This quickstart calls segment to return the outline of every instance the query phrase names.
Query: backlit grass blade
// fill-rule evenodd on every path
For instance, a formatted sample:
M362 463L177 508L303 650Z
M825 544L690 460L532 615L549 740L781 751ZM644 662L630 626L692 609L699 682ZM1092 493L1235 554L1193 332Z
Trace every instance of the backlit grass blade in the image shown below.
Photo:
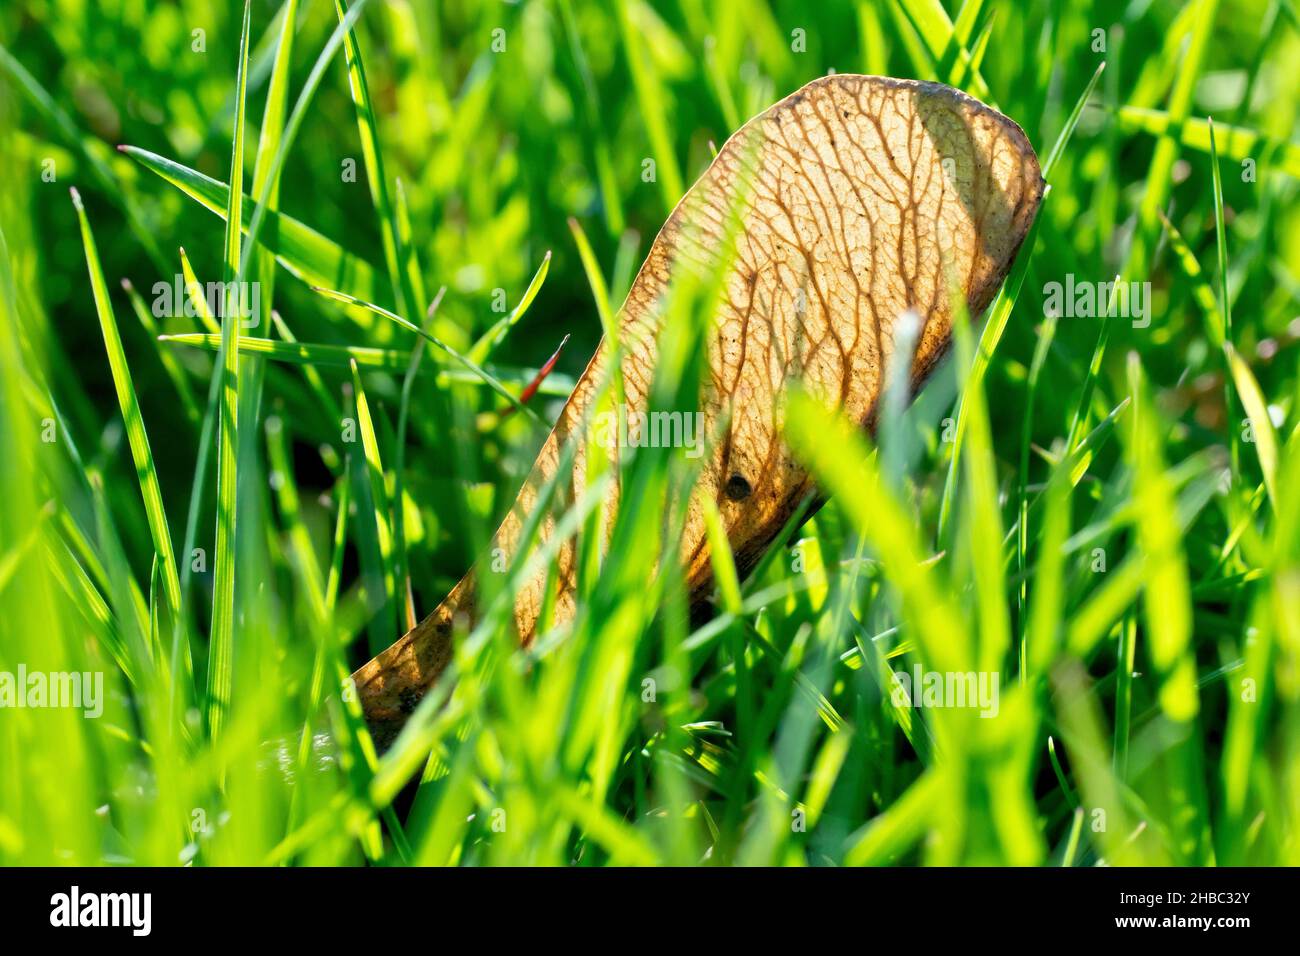
M382 563L384 594L378 596L386 609L396 598L393 559L393 541L389 516L391 512L387 487L372 415L357 365L353 362L351 369L357 416L357 428L360 434L377 539L379 557ZM393 621L383 620L383 627L390 632Z
M396 439L396 457L394 469L394 489L392 506L396 577L399 603L405 608L405 624L408 631L417 624L413 600L413 587L410 579L405 530L404 476L405 472L407 428L413 388L424 349L424 342L420 340L412 350L402 385ZM425 320L426 324L432 323L446 290L444 285L439 290L429 308Z
M93 293L120 407L125 424L155 551L161 561L163 581L169 611L174 621L179 615L181 600L177 566L153 456L100 264L95 242L79 193L74 189L70 192L81 228L84 249Z
M370 264L342 249L339 245L297 220L282 213L268 211L258 242L276 255L277 259L288 271L308 284L337 286L350 289L363 298L376 298L376 277ZM224 218L229 201L229 186L152 152L124 145L121 150L211 211ZM244 231L246 235L252 218L251 198L246 196L240 206Z
M189 304L187 311L192 311L209 333L221 336L221 326L213 310L213 305L221 305L216 301L210 301L203 285L199 281L183 246L179 251L182 268L182 275L185 285L185 296Z
M1097 67L1076 103L1041 167L1041 172L1045 181L1051 182L1051 174L1054 170L1072 136L1079 119L1095 88L1107 64L1103 60Z
M1300 145L1288 141L1271 138L1257 131L1239 126L1216 124L1221 154L1229 159L1238 162L1254 158L1262 167L1266 158L1270 168L1281 171L1294 178L1300 179ZM1116 113L1116 122L1121 131L1143 133L1158 137L1177 135L1179 144L1209 155L1211 147L1209 123L1204 119L1189 116L1180 122L1174 119L1169 111L1122 105Z
M1268 403L1250 367L1230 344L1225 344L1227 357L1236 392L1248 417L1252 438L1270 500L1276 510L1279 503L1278 473L1279 451L1278 437L1269 413Z
M906 615L913 616L917 626L914 636L928 666L943 670L959 670L973 658L969 637L961 623L964 619L947 601L947 592L925 560L927 556L918 537L913 516L889 492L861 438L837 415L830 415L812 399L798 393L791 399L785 429L786 439L795 453L805 460L824 488L837 496L860 532L872 543L893 584L899 589Z
M79 130L72 118L36 78L18 62L4 45L0 44L0 69L9 74L16 84L51 122L63 137L80 155L102 191L122 208L131 232L160 270L165 270L165 258L157 244L155 233L145 225L146 220L135 201L126 193L109 165L92 147L99 143Z
M159 358L180 399L186 419L197 428L201 424L202 416L192 383L174 355L168 349L159 349ZM156 321L136 289L129 279L123 278L121 284L143 329L153 338L159 338L159 329Z
M651 58L647 54L645 37L636 30L633 23L632 6L641 0L616 0L618 19L623 46L649 144L657 167L655 179L659 184L665 213L673 209L684 192L683 180L672 137L667 107L670 100Z
M1128 262L1135 268L1148 269L1150 249L1158 223L1158 211L1165 208L1172 185L1173 167L1179 153L1179 143L1167 132L1159 136L1149 167L1145 188L1138 214L1138 223L1129 252ZM1219 0L1194 0L1195 12L1189 28L1190 36L1182 61L1174 72L1174 83L1169 99L1169 114L1172 129L1180 128L1190 116L1193 95L1213 28Z
M386 318L419 335L453 358L469 371L477 376L518 410L522 411L536 424L547 427L545 423L536 412L524 405L493 376L460 353L424 329L388 310L345 293L325 288L316 287L312 290L331 299L368 310Z
M350 92L354 103L360 140L368 182L378 218L383 251L398 313L409 316L424 308L424 304L416 301L404 263L405 255L399 239L395 209L390 198L373 106L367 82L355 23L347 24L347 0L335 0L334 5L341 27L345 28L344 45Z
M970 53L956 35L953 23L940 0L916 0L909 2L894 1L896 9L901 11L922 39L933 62L939 77L946 77L953 69L961 69L970 75L970 92L981 100L995 106L986 83L978 71L972 68Z
M1227 240L1224 211L1223 191L1213 124L1212 120L1206 120L1209 131L1213 199L1216 229L1216 245L1220 278L1220 308L1224 326L1224 341L1230 347L1234 342L1228 268Z
M348 368L352 360L361 367L398 371L408 369L412 352L402 350L317 343L305 343L294 340L241 337L240 346L242 352L264 355L273 360L297 365ZM537 378L538 369L488 364L482 368L504 385L523 389ZM210 351L220 351L220 335L199 333L158 336L160 343L195 347ZM538 385L537 394L555 397L568 397L576 383L571 376L551 372ZM467 369L445 369L438 372L436 379L441 387L452 383L490 387L483 379Z
M551 260L551 251L545 253L541 264L516 307L500 319L476 341L469 351L467 356L470 361L481 365L488 359L495 348L500 345L510 331L524 315L540 290L548 272Z
M1191 288L1191 295L1204 312L1208 321L1207 329L1213 342L1221 347L1225 341L1223 319L1216 301L1214 292L1204 274L1199 262L1182 235L1162 210L1159 216L1169 238L1170 246L1180 267Z
M224 280L227 289L222 319L222 366L219 373L223 383L218 429L217 498L217 522L214 549L214 587L207 684L207 714L211 736L219 737L230 706L233 670L235 603L238 444L240 297L235 287L240 271L241 234L243 186L245 101L252 0L245 0L237 76L237 104L233 131L224 250Z

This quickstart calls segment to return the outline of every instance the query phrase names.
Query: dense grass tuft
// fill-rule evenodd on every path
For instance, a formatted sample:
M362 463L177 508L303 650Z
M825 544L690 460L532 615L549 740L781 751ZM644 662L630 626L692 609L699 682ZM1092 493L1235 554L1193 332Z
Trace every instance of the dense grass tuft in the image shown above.
M102 674L102 709L0 707L0 863L110 864L1189 864L1300 864L1300 257L1296 63L1300 30L1292 0L1035 3L875 0L810 5L786 0L245 3L24 0L0 10L0 498L0 704L6 673ZM606 548L598 508L566 512L558 531L579 538L579 616L519 651L507 625L516 582L553 556L556 540L484 579L483 622L458 638L452 670L389 752L377 756L346 675L436 605L484 549L557 411L619 306L658 226L722 141L747 117L829 69L944 80L980 97L1021 123L1041 156L1050 190L1011 275L979 328L960 327L952 358L909 409L893 394L875 444L803 398L792 401L786 439L834 497L742 580L726 547L713 549L718 592L710 614L691 617L670 555L692 464L667 450L643 449L623 473L624 500ZM713 288L675 288L653 401L682 408L697 384ZM909 707L894 681L919 669L998 678L996 717L974 708ZM1052 283L1146 284L1144 315L1097 318L1053 306ZM157 303L178 277L222 284L219 297ZM259 282L257 307L241 314L237 281ZM610 481L608 460L591 455L589 481Z

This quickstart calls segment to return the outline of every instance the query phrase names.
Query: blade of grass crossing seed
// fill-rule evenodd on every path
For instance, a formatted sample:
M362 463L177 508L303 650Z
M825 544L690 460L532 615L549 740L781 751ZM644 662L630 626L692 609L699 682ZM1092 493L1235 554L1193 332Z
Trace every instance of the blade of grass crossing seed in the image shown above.
M790 399L785 436L792 449L807 463L829 493L835 494L859 531L875 546L890 579L899 590L909 614L915 615L917 642L926 665L941 670L965 670L973 656L963 617L951 607L935 570L926 566L924 550L916 533L915 520L888 490L872 455L868 454L864 443L838 415L831 415L808 396L796 392Z
M73 188L71 195L80 225L84 249L94 298L120 408L123 416L155 551L161 560L164 588L169 610L173 620L180 614L180 587L176 561L153 456L100 264L95 242L79 193Z
M413 601L413 593L406 550L404 492L405 451L407 427L413 387L423 353L424 340L421 340L413 347L401 390L396 441L396 452L394 474L394 495L392 505L396 560L396 585L399 590L398 599L406 612L406 630L414 628L417 622ZM432 324L438 308L446 291L446 286L441 286L429 308L426 317L426 324Z
M207 713L211 736L219 737L231 699L235 605L235 541L237 502L239 358L238 345L240 319L236 288L240 267L244 148L244 131L251 0L245 0L237 79L237 104L234 122L223 274L227 289L222 319L223 365L220 374L223 382L218 431L218 460L217 473L218 509L214 556L214 587L207 688Z

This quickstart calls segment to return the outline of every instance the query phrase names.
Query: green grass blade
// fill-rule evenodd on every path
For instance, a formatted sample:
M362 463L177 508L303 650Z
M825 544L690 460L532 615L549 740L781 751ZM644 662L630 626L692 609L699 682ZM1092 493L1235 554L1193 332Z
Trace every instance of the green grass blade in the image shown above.
M548 273L551 260L551 252L548 250L520 301L513 310L501 318L474 343L467 355L470 361L480 365L486 362L495 348L499 346L508 334L524 315L536 297Z
M454 359L503 397L537 424L543 427L548 427L536 412L520 403L519 399L507 390L502 383L485 370L429 332L404 318L386 309L343 292L315 286L314 291L325 297L374 312L407 329L416 333Z
M361 145L369 187L378 217L383 251L398 313L409 316L424 308L424 304L416 301L404 263L405 254L400 241L395 209L390 198L373 106L367 82L355 23L347 24L347 0L335 0L335 9L341 27L345 28L344 45L350 92L354 103Z
M169 349L159 349L159 358L181 401L185 417L193 426L198 427L202 420L202 412L198 404L193 385L186 373ZM122 278L121 285L130 302L132 309L145 332L155 339L159 338L159 329L157 323L139 293L129 279Z
M1262 162L1264 157L1268 157L1271 168L1281 171L1294 178L1300 179L1300 145L1288 141L1271 138L1255 130L1239 126L1217 124L1222 156L1237 162L1251 157ZM1188 116L1179 122L1168 111L1130 106L1121 106L1116 114L1116 124L1121 131L1142 133L1157 137L1176 136L1179 144L1208 155L1211 150L1209 123L1203 119Z
M268 211L258 242L271 251L289 272L309 284L324 284L353 290L361 297L375 297L377 286L373 268L369 263L343 250L339 245L297 220L284 214ZM122 146L122 151L211 211L224 218L229 202L229 186L173 161L136 147ZM246 236L253 216L250 197L246 196L240 205L244 232Z
M170 613L175 621L180 609L180 588L176 561L153 456L100 264L95 242L79 193L74 189L70 192L81 228L84 249L98 316L138 478L156 554L161 562L164 587Z
M394 570L393 540L389 516L392 512L374 423L358 367L354 362L351 367L352 380L356 402L357 424L361 437L376 532L376 538L381 564L384 592L379 603L386 609L393 606L396 598ZM386 618L380 623L385 632L390 632L395 622ZM397 637L389 633L388 642Z
M209 731L214 738L221 734L231 701L233 666L235 605L237 485L238 462L239 356L240 319L236 286L240 268L243 185L245 102L252 0L245 1L236 84L238 93L233 133L224 248L224 280L227 290L222 326L222 398L218 423L217 522L214 549L214 588L207 683L207 712Z
M634 25L632 7L641 0L616 0L618 19L623 45L649 143L656 165L656 177L663 199L665 212L672 211L684 193L683 180L673 142L667 108L669 98L654 65L645 48L645 38L637 32Z

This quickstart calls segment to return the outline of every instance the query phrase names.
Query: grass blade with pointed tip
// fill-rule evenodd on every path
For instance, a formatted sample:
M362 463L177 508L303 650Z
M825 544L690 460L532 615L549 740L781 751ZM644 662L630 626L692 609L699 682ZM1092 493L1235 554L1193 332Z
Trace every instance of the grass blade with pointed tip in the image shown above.
M345 0L334 0L335 10L341 27L345 28L344 47L350 94L353 100L368 183L379 222L383 252L398 313L410 316L425 305L415 301L409 274L404 264L405 255L399 236L395 210L390 198L376 126L374 110L367 83L355 22L349 24L347 18L348 8Z
M495 348L499 346L509 332L527 311L538 293L548 273L551 260L551 253L549 249L545 254L541 263L519 302L511 312L501 318L476 341L467 354L470 361L480 365L486 362Z
M202 416L192 384L184 371L170 350L162 349L159 353L159 357L180 398L186 419L196 427L201 425ZM123 278L120 283L144 331L156 340L160 335L157 323L139 293L129 279Z
M427 331L396 314L379 306L343 292L315 286L314 291L328 298L365 309L384 317L421 336L460 363L506 399L518 410L522 411L533 421L543 427L547 427L545 422L531 409L521 404L517 398L505 388L503 384L489 373Z
M1230 344L1224 345L1236 392L1247 414L1251 427L1253 440L1269 498L1275 509L1279 506L1279 491L1277 475L1279 458L1279 440L1270 417L1267 401L1250 367Z
M101 268L94 238L79 194L74 188L71 193L82 233L83 244L98 316L139 482L155 552L161 562L164 587L170 613L174 619L180 614L180 588L177 567L154 460Z
M222 324L222 364L218 373L223 383L218 427L217 498L217 522L214 549L214 587L207 684L207 712L209 731L214 738L220 736L231 701L234 643L236 552L237 481L239 450L239 343L241 316L236 297L240 268L244 151L244 134L251 0L245 0L237 76L237 105L234 122L224 248L224 280L226 287Z
M280 340L260 338L241 337L240 346L243 352L265 355L273 360L304 366L347 367L353 359L360 367L399 371L406 370L412 353L401 350L302 342L284 337ZM540 369L523 368L488 364L483 369L505 385L525 389L536 380ZM210 351L220 351L220 336L201 332L159 336L159 342L200 348ZM568 397L576 383L571 376L550 372L538 385L535 393L553 397ZM437 382L442 386L453 383L491 387L480 377L467 369L444 369L437 374Z
M258 242L275 254L278 261L290 272L308 284L325 284L352 289L361 297L374 297L377 287L373 267L363 260L347 252L334 242L294 218L282 213L268 211ZM122 151L223 219L229 202L228 185L159 155L131 146L122 146ZM240 207L245 236L252 219L251 197L245 196Z

